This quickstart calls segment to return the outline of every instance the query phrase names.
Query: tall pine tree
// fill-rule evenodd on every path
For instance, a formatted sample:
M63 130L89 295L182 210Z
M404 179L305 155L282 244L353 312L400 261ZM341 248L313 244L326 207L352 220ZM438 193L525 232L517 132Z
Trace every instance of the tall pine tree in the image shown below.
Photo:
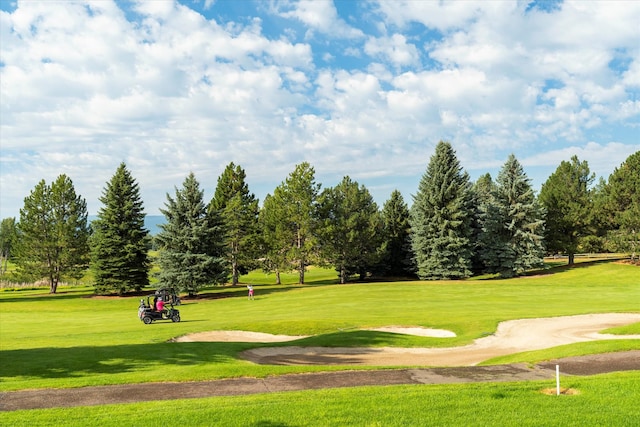
M562 161L556 170L545 182L542 186L539 198L546 210L546 225L545 240L548 251L555 253L566 253L568 257L568 264L574 264L574 255L577 251L581 238L590 234L592 219L590 214L594 207L590 187L596 176L590 173L587 161L580 162L577 156L573 156L570 162Z
M607 186L606 196L607 211L612 219L612 228L611 233L616 243L617 249L631 252L634 260L640 249L640 150L631 155L610 175Z
M271 267L277 269L292 269L298 271L300 284L304 283L305 270L316 255L315 229L316 225L316 206L320 185L315 182L315 170L309 163L303 162L295 167L294 171L275 189L273 195L266 196L261 219L265 232L265 242L268 247L272 262Z
M98 213L98 218L91 223L93 233L91 239L91 263L95 279L94 287L97 294L109 294L116 293L121 295L128 291L139 291L149 286L149 273L151 265L148 257L149 243L148 231L144 225L145 214L138 185L123 161L119 166L111 179L107 184L99 200L103 204Z
M76 193L71 179L62 174L49 186L42 179L24 201L24 206L20 211L20 219L18 224L19 236L16 247L17 262L22 273L36 279L46 277L50 286L50 293L56 293L59 282L63 277L78 278L82 277L89 263L89 233L86 201Z
M492 179L490 174L486 173L478 178L478 180L472 185L473 209L474 215L472 223L473 235L472 239L473 247L472 268L475 275L484 272L485 268L484 262L482 258L482 245L481 241L482 235L482 228L490 205L493 201L493 195L496 189L496 186Z
M259 226L261 233L261 239L260 239L263 256L263 270L267 272L273 272L275 275L275 284L281 284L280 272L288 269L287 258L287 253L290 247L285 244L289 231L287 222L282 220L283 211L281 208L281 202L274 196L267 194L259 214Z
M160 267L159 280L161 289L168 289L175 292L181 291L187 292L189 296L195 296L204 285L225 283L229 276L228 267L224 257L224 236L220 227L221 221L216 210L208 212L203 200L203 193L193 173L190 173L185 180L181 189L176 188L174 199L167 193L166 209L160 209L166 219L166 223L159 226L161 230L156 237L160 252L158 260Z
M218 181L214 196L209 205L209 211L216 211L222 222L222 227L224 234L224 242L226 247L225 256L231 269L231 285L238 285L239 275L247 272L256 266L259 233L258 224L259 207L257 198L251 193L245 180L246 175L244 170L232 162L225 169Z
M384 239L382 249L382 254L378 270L383 274L398 277L405 276L409 274L415 274L415 267L413 263L413 256L410 237L411 228L409 222L409 209L402 196L398 190L394 190L383 206L381 213L384 232L383 231Z
M543 234L544 230L543 211L536 199L529 180L514 155L510 155L497 177L496 184L491 197L483 207L483 231L481 237L481 254L487 273L497 273L502 277L512 277L521 274L530 269L543 266Z
M463 278L471 276L471 233L472 235L471 222L472 213L470 209L471 198L469 177L462 169L451 145L442 141L437 144L435 153L431 158L427 169L420 182L410 213L410 221L412 232L412 246L416 263L418 277L431 280Z

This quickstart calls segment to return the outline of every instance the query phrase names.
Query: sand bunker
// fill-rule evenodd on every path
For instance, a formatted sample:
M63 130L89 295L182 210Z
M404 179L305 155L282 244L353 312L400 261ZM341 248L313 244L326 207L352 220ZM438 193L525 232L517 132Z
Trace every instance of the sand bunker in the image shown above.
M411 327L391 326L386 327L372 328L366 330L374 331L394 333L427 337L448 338L456 337L455 333L451 331L441 329L437 329L418 327Z
M494 357L521 352L542 349L579 342L612 339L640 339L640 335L628 335L624 336L598 333L604 329L640 322L640 314L613 313L609 314L594 314L549 318L513 320L500 323L495 334L478 339L469 345L449 348L365 348L291 347L257 348L243 352L242 357L253 362L263 364L286 364L347 365L351 364L381 366L471 366Z
M205 332L195 333L179 337L173 340L175 342L257 342L262 343L283 342L292 341L303 338L306 338L307 336L276 335L265 333L242 331L209 331Z
M242 331L209 331L185 335L174 339L173 342L255 342L266 343L294 341L300 339L309 337L306 335L295 336L285 335L276 335L265 333ZM455 337L456 334L447 330L417 327L411 327L390 326L385 327L366 329L372 331L387 332L428 337Z

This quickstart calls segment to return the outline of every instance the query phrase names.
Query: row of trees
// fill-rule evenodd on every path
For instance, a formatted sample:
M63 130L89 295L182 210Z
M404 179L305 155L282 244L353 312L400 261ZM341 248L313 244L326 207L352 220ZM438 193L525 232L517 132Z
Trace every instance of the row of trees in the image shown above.
M243 168L231 162L218 179L214 196L208 203L193 172L169 195L162 211L166 219L153 243L159 250L159 286L195 295L206 285L227 283L237 284L240 275L259 266L274 273L278 284L280 271L298 271L300 283L304 283L305 268L312 264L334 266L342 284L354 275L416 276L422 279L456 279L479 273L495 273L507 278L541 266L544 253L567 253L572 264L575 251L637 250L640 226L640 151L629 157L608 179L595 186L587 164L573 157L570 162L563 161L542 187L537 198L521 165L513 155L508 158L494 181L488 173L472 183L462 168L449 142L438 143L410 208L396 190L380 210L367 189L347 176L335 187L322 189L309 162L302 163L260 204L249 190ZM151 236L144 227L145 214L138 185L123 162L102 192L97 219L88 224L85 200L75 194L71 180L63 174L49 186L42 180L25 200L18 222L6 217L0 227L0 245L3 270L9 257L15 259L23 275L48 279L53 293L62 277L78 278L91 266L97 294L134 292L149 286Z

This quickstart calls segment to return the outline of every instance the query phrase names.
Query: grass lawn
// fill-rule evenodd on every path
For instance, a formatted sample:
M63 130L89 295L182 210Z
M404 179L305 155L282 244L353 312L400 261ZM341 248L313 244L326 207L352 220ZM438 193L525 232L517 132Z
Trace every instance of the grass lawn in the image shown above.
M578 394L557 396L544 394L540 391L555 386L550 382L502 383L362 387L228 397L149 402L134 404L8 412L3 414L0 424L15 426L138 426L151 423L158 418L173 425L196 426L456 426L610 426L637 426L640 419L640 408L637 403L637 392L640 388L640 372L565 379L566 385Z
M336 366L259 366L236 358L239 351L268 344L242 343L169 343L170 338L194 332L214 330L241 330L293 335L313 335L293 345L346 346L416 346L445 347L468 344L475 339L494 332L498 323L505 320L604 312L640 312L640 291L638 267L607 262L584 265L521 278L434 282L415 281L337 285L333 270L310 269L305 286L293 285L296 275L283 275L284 285L273 285L274 277L257 271L241 279L254 285L257 299L248 302L245 287L219 287L206 290L201 298L186 300L180 308L182 323L160 322L145 326L137 317L138 297L110 298L92 296L92 288L74 287L59 289L59 294L49 296L44 289L0 292L0 391L144 382L183 381L341 369ZM162 409L167 421L195 425L314 425L314 419L325 425L407 425L452 424L456 414L476 425L494 425L496 419L505 421L503 425L577 425L575 416L593 412L586 424L597 425L609 411L638 416L637 404L629 403L629 390L640 390L640 376L637 372L574 379L582 394L550 398L539 393L542 383L388 387L314 391L276 395L218 398L85 408L3 413L1 425L44 425L64 420L64 425L85 425L90 416L93 425L138 425L135 418L153 419L153 411ZM562 356L640 348L640 340L611 341L579 344L503 357L490 363L539 361ZM453 330L457 338L425 338L359 330L363 328L389 325L430 327ZM640 323L608 332L640 335ZM472 411L479 413L478 417L464 418ZM603 406L598 414L595 405Z

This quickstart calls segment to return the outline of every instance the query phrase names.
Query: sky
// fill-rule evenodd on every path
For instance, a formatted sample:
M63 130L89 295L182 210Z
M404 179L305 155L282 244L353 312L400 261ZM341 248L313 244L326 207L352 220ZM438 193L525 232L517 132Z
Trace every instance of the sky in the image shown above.
M156 215L192 171L209 201L224 169L231 161L245 170L250 191L262 202L301 162L310 162L323 189L337 185L345 175L367 188L380 208L397 189L409 206L439 140L451 142L462 167L473 180L488 172L495 178L510 154L517 156L536 192L562 161L574 156L587 161L596 178L606 178L629 156L640 149L640 1L478 1L378 0L294 1L284 0L22 1L0 0L0 218L18 216L25 199L41 180L51 183L61 174L68 175L93 216L102 206L98 198L123 161L138 184L147 215Z

